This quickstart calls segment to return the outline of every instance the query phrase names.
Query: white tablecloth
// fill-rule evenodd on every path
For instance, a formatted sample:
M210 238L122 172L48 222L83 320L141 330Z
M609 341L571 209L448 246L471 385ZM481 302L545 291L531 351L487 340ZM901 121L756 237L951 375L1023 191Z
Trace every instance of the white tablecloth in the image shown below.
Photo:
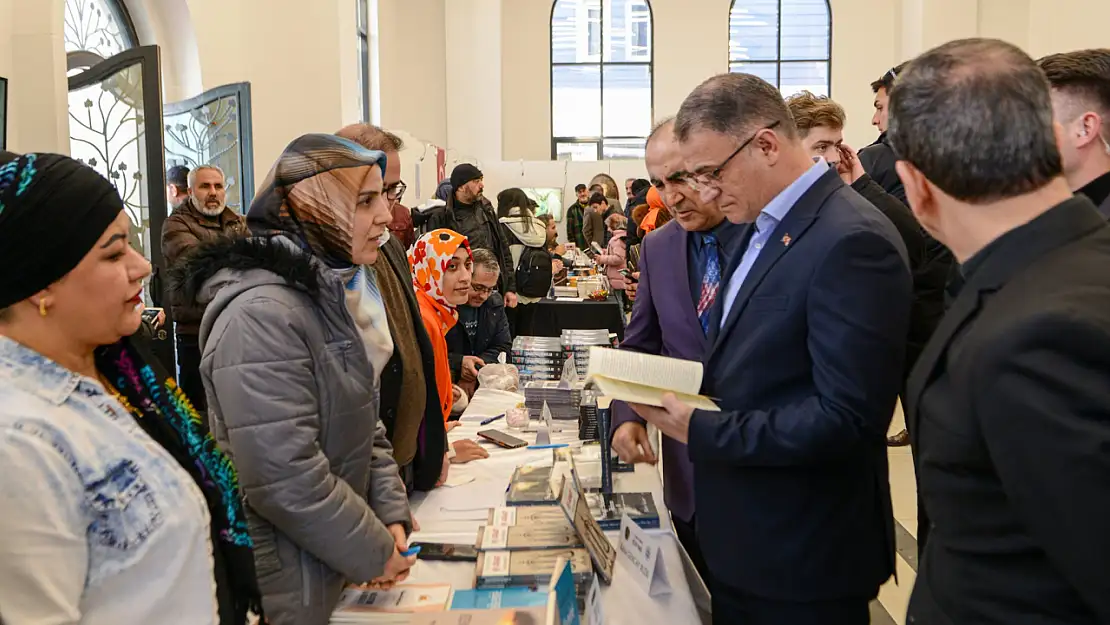
M454 487L442 487L429 493L418 493L412 499L413 510L422 529L412 535L412 542L432 542L474 544L479 526L485 524L489 508L503 506L506 489L514 469L523 464L551 461L551 450L501 449L487 443L483 446L491 453L489 458L451 467L451 481L473 477L474 481ZM658 472L649 466L639 466L635 473L615 474L614 490L624 492L651 492L661 515L661 523L666 529L651 532L660 543L672 590L669 595L649 597L618 561L611 586L602 588L606 625L693 624L701 622L685 571L683 551L670 528L669 517L663 505L662 487ZM449 434L451 440L476 439L478 430L493 428L508 432L526 440L534 441L534 434L512 432L501 419L488 426L479 426L481 419L503 413L505 408L522 401L524 396L479 390L463 417L461 425ZM430 562L419 560L409 580L416 583L450 583L456 590L473 588L475 567L473 563ZM570 431L552 434L552 442L577 444L577 423ZM609 532L610 539L616 544L617 532ZM700 589L700 581L695 578L692 586Z

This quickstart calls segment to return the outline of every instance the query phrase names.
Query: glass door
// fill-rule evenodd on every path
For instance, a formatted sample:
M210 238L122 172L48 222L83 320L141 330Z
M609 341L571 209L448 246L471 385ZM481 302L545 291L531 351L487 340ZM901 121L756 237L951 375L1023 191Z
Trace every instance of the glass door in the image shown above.
M145 295L148 304L168 308L163 303L165 269L161 249L161 231L167 212L162 124L162 111L159 49L155 46L142 46L126 50L103 60L90 53L76 52L68 54L70 73L68 80L71 155L94 169L111 181L123 199L125 209L132 223L132 245L151 261L154 273ZM155 340L154 351L164 365L176 371L172 337L164 330ZM172 319L168 318L164 328L172 328Z
M226 175L227 205L244 214L253 200L254 184L250 84L244 82L217 87L191 99L164 105L164 123L165 159L167 168L180 165L193 169L200 165L217 165Z

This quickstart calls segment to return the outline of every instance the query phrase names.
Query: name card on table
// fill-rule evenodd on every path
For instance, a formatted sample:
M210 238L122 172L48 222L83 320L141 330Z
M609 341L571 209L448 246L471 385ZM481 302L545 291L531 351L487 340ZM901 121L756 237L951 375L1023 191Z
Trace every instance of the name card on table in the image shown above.
M604 625L604 618L603 605L600 591L600 587L597 576L594 576L586 599L586 625Z
M671 588L667 576L665 563L661 557L661 548L656 538L649 535L626 514L622 518L618 548L618 558L638 584L652 597L671 593Z

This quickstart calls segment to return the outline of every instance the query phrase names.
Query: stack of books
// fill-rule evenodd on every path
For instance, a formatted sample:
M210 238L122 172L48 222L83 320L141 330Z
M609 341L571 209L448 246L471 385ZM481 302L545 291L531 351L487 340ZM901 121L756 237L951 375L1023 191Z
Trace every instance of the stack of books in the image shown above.
M547 337L517 336L513 342L510 355L511 364L516 366L520 375L521 384L533 381L559 381L567 357L564 355L563 344L559 338Z
M556 562L562 557L570 561L576 585L581 587L589 585L594 575L592 562L589 553L583 548L555 549L481 552L477 558L475 588L482 589L516 587L520 586L533 587L542 587L550 583Z
M595 330L563 330L561 337L564 359L574 356L578 376L584 380L589 372L590 352L590 347L613 347L615 339L605 328Z
M579 420L583 384L569 385L556 381L532 381L524 385L525 404L532 418L542 418L542 408L546 401L554 420Z

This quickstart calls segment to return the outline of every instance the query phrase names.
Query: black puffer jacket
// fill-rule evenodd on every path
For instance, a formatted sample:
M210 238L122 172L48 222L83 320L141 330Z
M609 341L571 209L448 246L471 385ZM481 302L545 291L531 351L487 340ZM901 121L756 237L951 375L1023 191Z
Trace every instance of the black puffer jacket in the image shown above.
M494 292L477 311L475 338L472 342L465 328L465 319L466 315L460 306L460 321L446 334L446 339L453 382L457 383L461 377L463 356L478 356L487 365L496 363L499 354L506 353L507 358L512 346L512 338L503 300L500 294Z

